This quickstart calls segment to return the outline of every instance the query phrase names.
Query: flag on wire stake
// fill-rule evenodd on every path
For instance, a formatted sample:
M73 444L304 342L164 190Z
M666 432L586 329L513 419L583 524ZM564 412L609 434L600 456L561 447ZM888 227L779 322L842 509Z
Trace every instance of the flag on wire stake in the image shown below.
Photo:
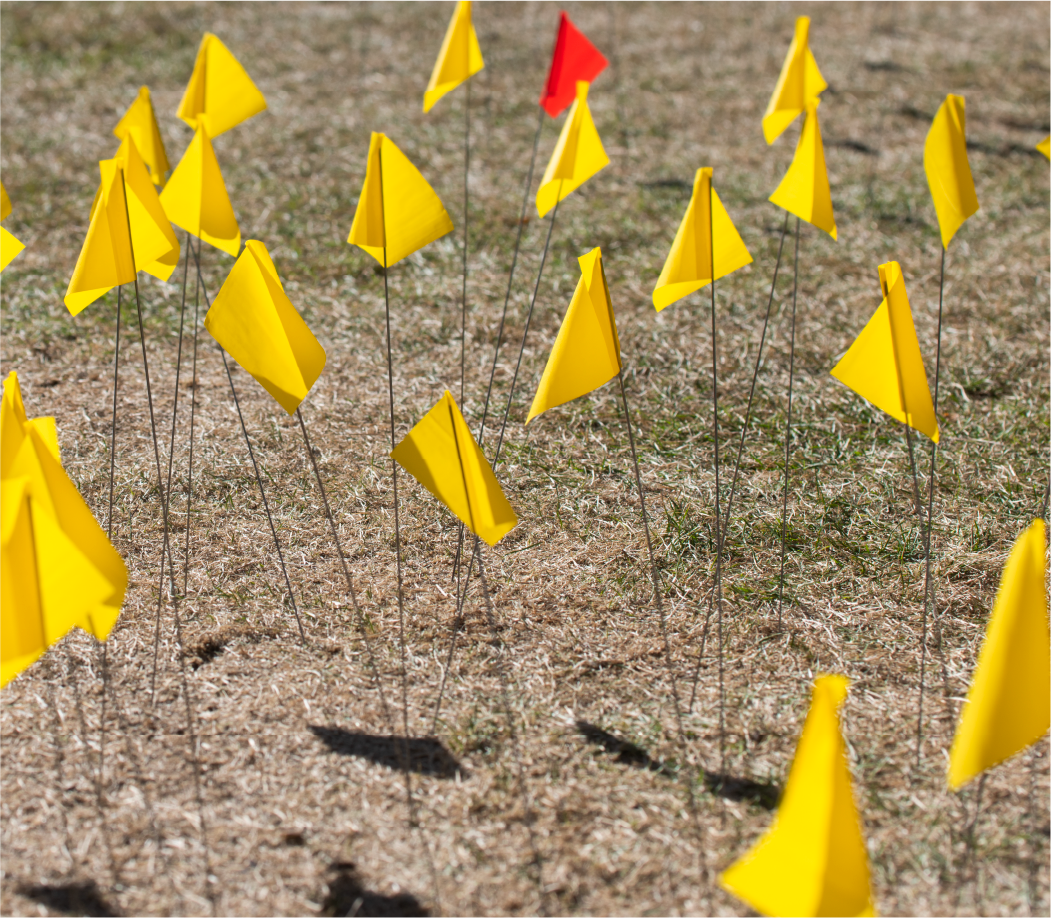
M240 63L218 37L211 33L205 33L200 44L191 77L178 108L177 116L195 130L204 125L210 137L214 138L267 108L265 99Z
M115 127L113 133L122 142L128 135L132 138L149 171L151 179L155 185L162 187L165 182L165 175L170 168L163 141L152 105L150 93L148 87L142 86L135 100Z
M538 214L542 218L559 202L608 165L610 161L605 151L591 115L587 102L589 83L579 80L576 85L576 96L540 184L536 198Z
M763 132L767 143L772 144L796 118L807 109L807 105L818 98L828 85L822 76L809 46L809 17L801 16L796 20L794 37L789 47L779 78L762 119Z
M472 76L484 68L484 63L472 20L471 11L472 4L467 0L459 0L450 22L424 95L423 112L427 113L439 99L465 82Z
M1038 151L1048 159L1051 160L1051 135L1050 135L1038 143L1035 148Z
M4 228L0 226L0 273L4 270L12 260L24 250L26 246ZM12 204L4 186L0 182L0 220L5 219L12 211Z

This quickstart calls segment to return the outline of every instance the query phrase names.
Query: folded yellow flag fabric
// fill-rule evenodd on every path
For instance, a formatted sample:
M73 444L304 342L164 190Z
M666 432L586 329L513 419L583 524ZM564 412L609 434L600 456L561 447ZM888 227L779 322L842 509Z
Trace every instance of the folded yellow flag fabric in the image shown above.
M205 327L225 351L259 382L290 415L294 413L320 375L326 363L325 351L285 294L274 265L264 245L256 240L249 240L215 299L205 318Z
M563 404L602 386L621 371L619 338L603 268L600 248L578 258L581 276L553 347L533 401L526 423L550 408Z
M4 270L7 266L25 247L20 241L5 229L0 226L0 273ZM11 201L1 182L0 184L0 220L5 219L12 211Z
M844 356L831 371L832 376L893 417L930 437L936 444L939 440L939 430L901 268L896 261L879 266L880 283L884 298L880 306Z
M160 195L160 200L170 221L198 238L235 257L240 251L241 237L237 221L208 132L202 125L197 130L193 139Z
M451 394L446 390L441 399L413 428L391 453L392 458L432 494L449 508L470 531L492 546L517 525L518 520L481 449L477 444Z
M847 695L848 678L830 674L815 679L811 704L774 823L756 845L719 877L720 886L767 916L865 916L875 914L871 891L868 860L860 821L854 802L845 745L840 730L838 711Z
M158 186L163 186L165 175L170 167L151 101L150 93L148 87L142 85L136 99L116 126L113 132L118 139L123 140L128 136L132 138L149 171L152 182Z
M0 181L0 220L6 219L6 218L12 211L12 205L6 189Z
M669 305L712 282L713 274L716 280L752 262L750 255L713 186L713 170L709 167L697 169L691 198L652 296L656 310L660 311ZM711 265L714 254L714 273Z
M242 66L217 36L206 32L199 48L192 75L179 106L177 116L196 130L203 124L213 139L224 132L267 108L265 99Z
M539 216L543 217L560 201L610 163L587 105L588 82L579 81L577 85L576 99L570 109L559 138L541 181L536 200Z
M1049 606L1046 588L1047 550L1045 523L1037 518L1016 540L1004 570L965 706L962 711L951 750L948 777L949 787L958 789L986 769L1000 763L1040 739L1051 726L1051 633L1048 622Z
M423 111L428 112L440 98L484 68L484 63L471 16L471 1L459 0L450 22L424 96Z
M132 256L129 217L130 209L126 199L122 165L115 159L99 161L101 183L93 207L88 232L64 298L68 310L74 316L115 286L134 282L136 271Z
M966 149L965 98L949 93L937 112L927 136L924 148L924 166L939 224L943 247L947 249L952 238L963 223L979 209Z
M76 625L105 641L119 615L127 584L126 567L63 469L59 459L54 422L51 418L26 419L15 373L6 379L0 414L0 594L0 685L4 685L34 662L49 647Z
M1050 135L1036 145L1036 149L1043 155L1051 161L1051 135Z
M837 239L837 233L817 112L818 99L807 101L804 126L790 167L776 190L769 198L771 202L830 234L833 239Z
M804 16L796 18L795 34L788 51L781 72L762 121L763 132L767 143L771 144L805 109L809 102L816 99L828 85L822 76L809 46L808 39L810 19Z
M439 198L418 170L392 141L383 134L372 132L365 179L347 242L363 249L381 265L389 267L453 229L453 224Z

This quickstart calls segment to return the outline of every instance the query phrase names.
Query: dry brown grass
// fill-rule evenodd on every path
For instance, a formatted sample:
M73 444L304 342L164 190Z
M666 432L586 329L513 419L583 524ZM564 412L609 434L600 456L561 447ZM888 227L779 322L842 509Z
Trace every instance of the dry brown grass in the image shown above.
M180 607L189 659L185 679L200 726L207 853L202 844L171 605L165 608L157 707L149 707L160 519L138 342L125 312L115 538L132 574L126 609L110 644L103 820L95 804L101 684L97 649L73 635L2 693L3 913L207 914L211 889L221 914L585 913L590 914L741 913L713 880L771 821L767 805L785 777L816 671L838 670L855 680L843 719L882 912L1044 914L1048 911L1048 742L991 772L973 837L975 789L950 795L943 779L947 748L1009 544L1039 506L1048 476L1048 167L1030 148L1049 131L1048 5L567 5L575 21L614 61L590 97L612 164L561 209L500 472L522 524L486 558L503 644L494 644L475 590L435 742L411 747L420 831L409 830L400 746L383 715L297 428L247 375L234 371L310 640L299 645L219 358L205 334L199 363L197 466L188 595ZM367 257L345 245L371 130L386 130L431 179L461 228L462 92L422 116L419 103L450 5L2 5L2 172L16 209L6 224L29 248L3 275L3 372L18 370L30 415L56 415L66 467L99 517L105 518L114 296L71 321L61 304L113 124L141 82L151 86L173 163L190 137L173 115L203 30L219 33L261 85L271 109L216 141L244 236L265 241L295 302L327 348L329 364L304 409L377 648L385 692L401 706L380 277ZM789 280L782 280L728 547L726 626L727 773L737 781L731 800L697 787L698 823L690 820L682 781L696 768L719 769L718 678L712 637L703 652L696 705L685 717L691 768L683 768L623 425L612 385L522 428L524 411L578 274L574 257L601 244L623 343L649 507L665 581L675 670L684 697L699 656L714 566L709 312L700 296L655 315L648 298L699 165L707 165L756 262L718 287L723 450L740 429L781 218L765 200L789 162L797 128L767 149L758 124L798 13L813 15L812 46L831 86L820 111L841 241L805 227L801 241L796 414L785 631L775 621ZM941 651L931 642L927 739L919 768L914 757L923 551L901 428L837 385L826 372L878 304L877 263L902 261L928 367L932 370L939 254L920 151L929 120L947 90L965 94L980 212L961 231L948 258L935 542ZM478 420L556 7L479 4L475 14L487 66L474 85L467 419ZM399 432L458 382L460 249L453 235L391 272ZM412 482L404 495L409 723L415 737L427 734L453 616L450 577L457 532L449 515ZM180 288L149 281L142 284L152 378L162 430L170 424ZM539 892L499 677L507 665L543 870ZM530 221L512 301L510 342L518 338L546 224ZM188 376L183 377L174 495L175 538L184 538ZM206 249L208 290L217 290L232 260ZM501 405L513 366L508 348L497 380ZM557 135L547 124L539 155L545 160Z

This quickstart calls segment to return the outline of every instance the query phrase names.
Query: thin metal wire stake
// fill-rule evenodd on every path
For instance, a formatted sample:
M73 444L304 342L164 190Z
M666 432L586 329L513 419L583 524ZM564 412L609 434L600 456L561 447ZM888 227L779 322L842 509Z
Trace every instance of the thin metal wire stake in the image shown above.
M923 706L925 687L925 675L928 617L933 614L934 600L934 587L931 575L931 544L933 520L933 508L937 447L937 443L931 442L931 460L928 487L927 525L925 541L925 582L921 645L920 681L917 728L916 766L919 767L922 755L923 719ZM946 248L942 246L939 291L939 303L936 342L936 364L933 399L933 408L936 417L939 397L941 333L943 313Z
M114 364L113 401L110 452L109 500L107 523L107 537L112 539L113 509L115 466L115 449L117 422L118 394L119 356L120 333L123 285L118 285Z
M361 632L365 641L371 667L385 717L393 733L394 726L381 680L372 645L358 601L351 574L342 548L337 529L320 473L309 439L299 406L295 412L302 431L307 452L318 484L326 515L330 524L334 541L346 581L348 590Z
M922 519L923 511L923 507L920 495L911 429L910 425L907 422L904 426L909 454L910 464L914 489L915 511Z
M466 82L465 113L464 153L464 196L463 200L464 224L464 232L462 268L462 306L461 347L460 406L463 411L465 384L465 348L466 334L468 259L468 219L469 189L468 182L470 158L469 154L470 122L470 94L471 82L468 78Z
M778 596L778 632L782 627L782 617L787 527L787 507L789 487L789 468L791 436L792 402L794 371L794 352L798 279L798 258L800 219L797 215L794 258L792 306L790 333L789 378L785 444L785 470L782 513L780 566Z
M201 284L199 271L195 281L195 290L193 332L193 359L191 377L191 403L186 512L186 533L184 557L184 580L183 597L188 594L188 576L190 549L191 512L193 489L193 460L197 379L196 373L199 318L199 304ZM200 241L198 239L194 262L199 261L200 253ZM192 240L188 233L188 245L192 246Z

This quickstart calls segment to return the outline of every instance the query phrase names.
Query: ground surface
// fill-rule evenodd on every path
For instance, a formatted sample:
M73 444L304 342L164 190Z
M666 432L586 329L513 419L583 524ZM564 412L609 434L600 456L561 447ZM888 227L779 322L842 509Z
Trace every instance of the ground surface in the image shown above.
M612 164L560 207L498 473L522 522L485 560L494 623L474 582L436 729L431 726L454 621L455 523L416 483L401 477L409 747L404 742L381 276L368 256L346 245L372 129L387 132L434 183L458 229L390 272L398 437L459 379L464 90L421 115L420 99L452 5L2 5L2 176L16 208L5 224L28 248L3 276L3 373L18 370L29 414L56 416L65 465L101 521L106 522L115 294L71 320L61 300L83 238L100 159L113 153L112 126L142 83L149 84L173 164L191 137L174 113L205 29L220 35L264 90L270 109L215 141L243 234L267 244L291 298L325 346L329 363L303 408L361 602L390 717L375 684L298 426L239 368L233 372L308 641L301 645L220 358L206 332L199 339L189 563L185 559L190 371L181 371L172 492L182 646L171 601L164 607L155 698L150 699L161 537L159 497L133 298L124 298L114 539L131 572L126 607L107 651L109 689L102 709L101 653L84 634L72 635L2 695L2 911L13 914L208 914L225 914L742 913L714 880L769 824L818 671L841 671L854 681L842 718L882 913L1048 913L1048 740L990 773L976 818L976 785L955 796L944 785L946 755L1009 545L1043 502L1048 460L1048 163L1031 149L1049 131L1048 5L568 5L576 22L612 60L589 98ZM804 225L800 240L793 441L783 625L776 618L791 293L789 236L729 530L724 575L725 743L720 741L717 619L707 619L714 576L711 318L706 294L655 313L648 299L700 165L714 165L716 185L756 261L716 290L723 502L744 412L783 219L767 199L792 157L798 126L767 148L759 121L799 13L813 14L812 46L830 86L820 112L840 241ZM902 428L827 375L879 303L878 263L901 261L929 374L934 368L940 247L922 167L922 139L947 91L966 95L970 159L982 208L959 232L947 257L934 541L937 618L930 633L922 758L916 756L924 548ZM479 3L474 14L487 65L471 89L470 265L465 416L478 426L557 7ZM601 245L626 361L626 380L667 612L674 686L667 668L616 383L523 427L523 417L578 275L575 257ZM143 278L141 289L152 390L167 463L182 287ZM502 413L547 226L533 217L526 226L493 399ZM233 260L205 246L204 278L214 296ZM558 126L545 123L537 170L551 153ZM918 438L920 484L925 490L930 443ZM687 756L677 738L675 697L682 707ZM408 828L407 786L420 829Z

